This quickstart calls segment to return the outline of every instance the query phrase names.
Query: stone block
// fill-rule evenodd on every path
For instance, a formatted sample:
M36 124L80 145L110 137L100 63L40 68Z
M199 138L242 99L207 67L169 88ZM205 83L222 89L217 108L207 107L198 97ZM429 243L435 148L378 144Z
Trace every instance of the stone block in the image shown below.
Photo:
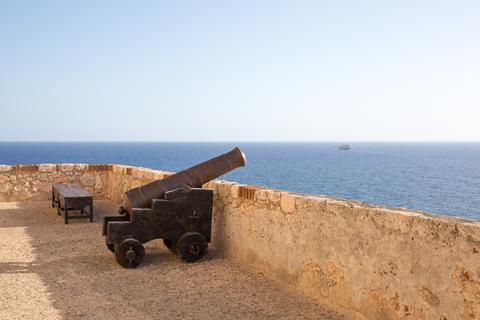
M240 186L239 195L241 198L250 200L254 200L255 196L255 193L261 188L254 186L246 185L244 186Z
M274 207L279 207L280 205L280 203L282 192L277 190L267 190L266 195L267 193L267 198L269 206L273 208Z
M282 211L286 213L293 213L295 210L295 206L296 198L299 196L285 192L282 192L281 196L280 205Z
M268 190L262 189L258 189L254 194L254 200L257 202L266 202L267 200L267 196L266 191Z
M57 171L68 172L70 172L74 170L75 166L75 164L70 164L64 163L66 164L58 164L57 167Z
M103 182L101 176L97 174L96 176L95 174L95 189L99 189L103 188Z
M296 206L297 210L304 212L325 212L326 210L326 201L328 201L324 198L317 197L313 196L301 196L303 197L298 197L296 200Z
M11 184L7 183L3 183L1 184L0 185L0 193L9 193L11 192L13 187L12 186Z
M145 170L142 168L133 168L132 167L131 172L132 177L140 179L144 177Z
M112 170L112 172L120 174L123 172L123 167L119 165L113 165ZM88 166L91 168L93 165Z
M75 164L74 169L76 171L84 171L88 169L89 167L89 165L87 164Z
M151 180L156 180L163 179L163 172L159 171L154 171L153 174L154 172L153 179Z
M0 172L12 171L12 166L10 165L0 165Z
M39 191L44 192L51 193L52 189L52 185L51 183L43 182L38 185L38 190L41 190Z
M230 190L233 183L226 183L225 182L217 184L217 190L218 194L222 197L227 197L231 195L231 190Z
M155 179L156 175L156 172L152 170L148 169L145 169L144 171L143 178L149 181L157 180Z
M17 165L13 168L15 171L28 172L38 171L39 167L38 165L32 164L25 164L23 165Z
M266 206L270 209L274 209L279 207L280 203L281 196L281 192L276 190L268 189L257 189L255 193L254 194L254 201L262 206Z
M206 189L215 189L215 184L217 184L211 181L210 181L204 184L203 185L202 187Z
M9 179L7 175L1 174L0 175L0 184L2 184L8 181L9 181Z
M91 173L85 173L80 177L80 181L84 186L88 186L90 187L95 185L95 176Z
M117 172L120 171L120 172L122 171L121 168L125 167L120 165L102 164L89 164L86 170L91 171L113 171L117 170ZM115 168L115 167L119 167L116 169Z
M57 164L40 164L38 170L38 171L43 172L52 172L56 171Z
M235 184L233 185L232 185L230 189L231 195L234 198L239 198L240 196L240 189L245 185Z

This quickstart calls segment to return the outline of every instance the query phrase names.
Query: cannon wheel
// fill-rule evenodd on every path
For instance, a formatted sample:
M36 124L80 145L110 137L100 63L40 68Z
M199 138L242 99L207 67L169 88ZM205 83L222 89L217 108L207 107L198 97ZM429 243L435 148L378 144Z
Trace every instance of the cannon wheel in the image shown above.
M204 256L207 251L208 245L207 241L203 235L197 232L185 232L178 240L176 246L176 251L179 257L183 260L187 262L193 262L197 261Z
M137 240L132 238L127 238L119 244L115 246L115 256L117 261L122 267L127 268L134 268L141 264L145 255L145 252L143 244Z

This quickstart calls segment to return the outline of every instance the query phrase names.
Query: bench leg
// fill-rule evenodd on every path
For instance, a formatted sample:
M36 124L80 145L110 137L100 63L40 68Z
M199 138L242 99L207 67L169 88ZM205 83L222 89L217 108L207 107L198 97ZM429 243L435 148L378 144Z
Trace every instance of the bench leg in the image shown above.
M90 200L89 209L89 213L90 215L89 220L90 218L90 223L94 222L93 221L93 200L94 199Z
M66 199L65 198L64 205L64 214L65 224L68 224L68 204Z

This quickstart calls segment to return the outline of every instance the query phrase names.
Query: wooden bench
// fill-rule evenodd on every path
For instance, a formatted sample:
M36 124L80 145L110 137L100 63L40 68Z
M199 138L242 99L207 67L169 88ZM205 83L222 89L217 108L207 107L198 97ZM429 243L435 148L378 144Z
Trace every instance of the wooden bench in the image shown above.
M60 216L63 210L64 214L65 224L68 224L68 220L70 219L89 218L90 222L93 222L93 196L77 184L54 184L52 187L52 208L57 207L57 212ZM69 210L79 210L82 215L69 216ZM89 211L87 214L86 208L89 207Z

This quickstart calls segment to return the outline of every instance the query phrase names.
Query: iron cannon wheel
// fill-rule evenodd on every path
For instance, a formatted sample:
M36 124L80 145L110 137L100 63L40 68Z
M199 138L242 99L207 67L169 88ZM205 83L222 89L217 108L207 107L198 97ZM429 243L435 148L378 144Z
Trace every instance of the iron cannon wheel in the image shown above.
M197 232L185 232L178 240L176 246L176 250L179 257L183 260L187 262L193 262L197 261L204 256L207 250L208 244L204 236Z
M132 238L127 238L119 244L115 246L115 256L117 261L122 267L127 268L134 268L141 264L145 255L145 250L143 244L137 240Z

